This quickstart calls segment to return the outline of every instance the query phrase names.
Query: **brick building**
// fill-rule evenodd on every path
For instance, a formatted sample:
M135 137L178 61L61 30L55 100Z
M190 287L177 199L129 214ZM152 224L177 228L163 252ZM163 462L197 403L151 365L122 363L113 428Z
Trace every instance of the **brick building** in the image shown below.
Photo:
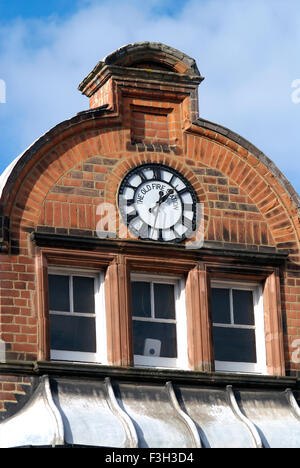
M10 165L0 179L1 304L0 327L2 346L0 369L0 445L5 447L63 445L119 447L254 447L300 446L300 411L297 404L300 366L300 238L299 197L275 164L250 143L229 129L205 120L198 115L198 87L203 79L194 60L183 53L162 44L144 42L123 47L100 61L78 88L90 101L90 108L59 124L39 139Z

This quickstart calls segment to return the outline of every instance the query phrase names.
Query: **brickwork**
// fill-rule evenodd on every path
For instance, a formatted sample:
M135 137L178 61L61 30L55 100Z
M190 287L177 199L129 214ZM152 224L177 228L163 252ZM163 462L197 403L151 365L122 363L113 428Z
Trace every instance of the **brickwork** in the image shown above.
M106 152L101 151L101 156L95 156L91 153L89 144L85 141L83 150L88 157L78 165L76 158L81 159L81 154L77 146L72 149L74 154L71 168L69 151L61 154L55 165L47 154L31 177L30 197L28 197L29 184L24 184L16 202L11 218L12 248L19 252L19 256L3 256L1 267L3 271L2 295L4 320L16 322L11 315L16 313L16 307L22 306L22 315L31 314L31 296L34 289L34 261L28 248L28 231L34 230L36 226L45 226L62 229L74 229L73 234L78 230L95 231L95 207L104 200L115 203L118 184L128 169L137 164L151 161L168 163L183 171L193 173L192 182L202 195L206 194L209 208L207 215L211 219L206 240L234 243L238 246L275 247L279 250L289 250L292 258L298 259L296 234L291 224L287 209L258 172L254 173L247 191L243 188L249 180L245 175L242 183L240 173L251 171L250 166L245 170L241 157L235 154L238 162L235 166L241 169L232 173L229 166L230 180L226 171L220 173L221 163L212 163L212 156L216 151L207 152L211 168L204 168L204 158L196 164L197 155L188 154L188 158L178 157L174 159L166 154L140 153L135 158L129 153L114 150ZM290 271L288 286L297 286L298 271ZM16 343L14 350L35 351L35 343L23 348ZM16 328L18 324L14 323L8 330L22 334L24 328ZM34 327L29 318L25 322L33 333L29 341L33 341ZM62 166L67 173L63 176L59 170ZM98 137L100 141L107 137L107 133ZM259 190L252 188L254 179ZM56 148L55 155L64 150ZM217 143L217 147L220 152L222 147ZM43 183L35 183L43 178ZM3 288L7 287L5 297ZM47 175L42 176L45 172L47 166ZM22 230L18 230L21 222ZM234 180L235 173L239 175ZM4 317L10 312L10 317Z
M20 404L26 401L26 397L31 386L31 380L25 377L11 376L4 376L0 375L0 423L2 418L7 417L7 411L11 415L19 409Z
M44 137L24 155L21 163L15 167L13 175L7 182L2 195L1 217L10 220L10 237L9 244L3 240L0 268L1 305L0 324L1 337L7 344L7 359L35 361L39 351L37 309L37 284L34 246L29 235L36 230L55 234L95 236L97 221L96 207L103 201L116 205L116 196L120 182L130 169L146 162L164 163L181 172L193 186L205 209L205 241L212 245L239 250L250 250L260 252L289 252L289 260L281 275L281 294L285 339L286 371L293 374L300 370L300 366L292 360L295 339L300 339L300 261L299 242L300 232L299 213L291 193L263 157L256 154L253 148L239 143L216 127L210 129L199 121L194 122L195 86L156 84L142 85L118 79L116 83L109 79L101 89L89 88L91 107L110 104L99 113L83 113L57 127ZM13 395L22 392L23 380L0 379L0 411L4 411L6 401L17 401ZM180 73L187 71L187 63L178 59L172 65ZM148 99L153 92L153 100Z
M116 154L115 150L107 153L102 152L102 156L92 156L69 170L64 177L59 177L55 185L54 178L57 168L47 169L47 184L36 185L34 178L29 199L26 184L20 193L11 217L12 239L12 246L21 256L2 257L2 319L13 322L7 331L22 334L24 328L18 328L16 321L23 320L31 329L33 336L27 338L25 342L34 340L34 319L12 317L17 311L16 307L22 306L22 316L31 315L31 296L34 289L34 262L28 250L28 230L32 230L38 225L53 227L62 229L95 230L95 206L103 200L115 202L117 187L123 175L138 162L153 161L168 162L168 156L149 153L140 153L134 159L131 153L122 153ZM286 209L272 193L265 195L263 178L260 186L263 200L256 205L251 197L246 195L239 180L233 181L233 173L230 182L225 174L214 168L205 169L202 162L200 167L190 165L191 161L195 164L193 157L189 152L189 158L172 159L173 166L182 170L184 166L183 161L186 160L185 170L194 173L194 185L197 181L196 189L207 195L210 223L208 230L207 240L235 243L246 246L255 245L259 250L262 246L274 248L276 244L277 250L288 249L293 258L297 258L297 241ZM290 271L288 285L296 287L299 282L299 272ZM57 164L68 165L70 160L67 152L64 159L61 155ZM34 352L35 348L33 344L26 347L14 346L15 352L20 349ZM249 194L258 201L257 192L252 190ZM118 176L113 169L119 169L123 167ZM35 172L38 181L42 175ZM18 229L21 222L23 226L22 232ZM268 205L263 202L267 199L271 199ZM42 163L39 170L44 172ZM107 157L113 153L115 157ZM20 202L27 199L26 204ZM79 152L73 150L79 157ZM295 302L299 298L294 296ZM295 304L292 308L298 308ZM9 317L5 315L10 312Z
M90 99L90 108L96 108L104 105L108 105L108 108L112 108L114 107L113 98L112 84L112 80L108 80L96 93L94 93Z
M161 114L153 112L153 113L142 112L141 110L136 110L132 109L131 126L131 143L148 143L150 144L155 143L168 144L170 143L169 134L168 115Z
M81 149L87 158L78 164L76 158L81 159L81 153L78 147L72 147L74 166L70 168L70 153L56 147L55 154L61 154L58 159L47 167L47 176L42 184L35 183L45 174L45 167L51 162L48 154L45 158L34 171L36 179L32 177L32 186L28 198L28 187L25 183L20 192L11 217L12 246L20 255L2 257L3 280L2 285L2 322L8 322L4 327L5 339L10 338L12 352L23 353L25 359L33 358L37 351L35 318L33 314L34 280L34 260L31 255L28 233L38 226L47 227L48 232L67 233L75 235L84 231L86 235L94 234L96 223L96 206L104 200L115 204L117 190L120 182L129 169L145 162L162 162L179 170L187 177L197 191L199 200L205 203L208 223L206 240L238 248L253 248L257 250L289 250L291 258L298 259L296 231L292 227L287 208L258 172L251 174L260 190L262 199L260 202L257 190L252 189L253 183L244 175L252 170L238 154L230 150L231 158L236 158L235 167L240 167L239 171L232 172L229 164L227 169L220 162L213 163L213 155L217 150L211 149L201 161L189 151L187 157L175 156L171 153L149 153L136 151L136 155L126 151L126 147L116 149L120 140L117 137L112 149L108 147L108 151L101 151L101 156L92 154L87 138ZM290 314L286 323L289 339L299 337L299 327L297 315L299 272L293 270L297 267L291 263L290 270L285 273L289 292L286 307ZM107 138L109 134L100 132L97 138L101 141ZM214 143L221 154L224 147L218 142ZM198 139L202 146L206 140L199 136L191 138ZM210 164L209 169L203 165L205 161ZM59 172L59 167L64 167L65 173ZM240 175L244 170L243 181ZM39 197L42 203L37 203ZM27 200L25 205L21 200Z

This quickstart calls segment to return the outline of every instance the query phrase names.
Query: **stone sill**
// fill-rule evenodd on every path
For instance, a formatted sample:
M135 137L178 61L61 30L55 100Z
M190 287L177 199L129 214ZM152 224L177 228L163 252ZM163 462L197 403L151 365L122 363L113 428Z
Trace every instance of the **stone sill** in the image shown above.
M170 380L174 383L201 386L215 386L223 387L229 385L239 388L272 389L300 389L300 380L295 377L283 376L273 376L253 374L223 373L210 372L212 373L185 370L175 369L151 368L125 367L119 367L95 364L77 363L61 361L41 361L35 362L21 361L14 361L6 363L0 363L0 375L38 376L47 375L58 377L97 378L101 379L107 377L124 381L135 382L165 383Z

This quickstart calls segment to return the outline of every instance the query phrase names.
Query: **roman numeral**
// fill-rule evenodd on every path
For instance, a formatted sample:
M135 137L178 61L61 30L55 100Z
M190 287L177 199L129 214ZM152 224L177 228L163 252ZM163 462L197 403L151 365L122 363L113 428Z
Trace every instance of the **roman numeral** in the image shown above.
M147 223L143 222L142 226L138 229L139 235L140 238L144 239L149 237L149 227Z
M144 174L142 170L138 172L138 174L141 178L143 182L147 181L148 180L146 176Z
M153 167L154 178L158 180L161 180L161 169L158 167Z
M125 187L130 189L134 190L137 188L133 186L132 186L129 182L125 184Z
M169 182L169 184L173 186L174 179L176 179L176 177L174 174Z
M182 195L184 193L188 192L188 190L185 186L184 188L176 192L180 195Z
M193 224L192 220L191 220L183 215L182 218L182 223L184 226L185 227L189 229L191 229L193 225Z
M179 234L180 233L177 233L174 225L170 227L170 230L173 234L175 239L177 239L181 237Z
M126 205L129 206L134 204L134 199L126 199Z
M136 213L134 214L127 215L127 223L129 224L134 220L138 218L138 216Z

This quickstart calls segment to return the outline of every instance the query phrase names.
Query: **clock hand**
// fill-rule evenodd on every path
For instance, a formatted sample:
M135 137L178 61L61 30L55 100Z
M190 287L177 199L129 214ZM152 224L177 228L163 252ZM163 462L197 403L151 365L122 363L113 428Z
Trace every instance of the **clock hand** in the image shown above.
M171 195L174 191L173 189L169 189L166 194L167 195L165 195L159 200L159 204L161 204L167 200L170 194Z
M152 232L154 232L158 216L159 210L159 206L158 204L155 216L154 223L152 228Z
M160 197L158 201L159 202L156 202L155 206L149 209L149 210L150 213L154 213L154 210L156 210L154 222L152 228L152 234L154 233L158 217L159 211L160 206L165 196L163 191L160 191L159 193Z
M155 217L151 232L151 237L155 230L160 207L168 198L174 191L173 189L169 189L165 195L163 195L163 192L159 192L160 196L160 197L157 203L156 201L155 207L149 208L149 212L153 214L154 212L154 210L156 210Z
M159 198L158 202L156 202L155 206L149 209L150 214L154 209L159 207L162 203L166 201L171 194L175 192L174 191L173 189L169 189L165 195L161 195L164 192L159 192L160 194L160 198Z
M164 196L164 192L162 191L160 191L159 194L160 197L159 200L155 203L154 207L150 208L149 209L150 214L153 210L154 212L154 209L158 207L160 203L160 201L163 197Z

